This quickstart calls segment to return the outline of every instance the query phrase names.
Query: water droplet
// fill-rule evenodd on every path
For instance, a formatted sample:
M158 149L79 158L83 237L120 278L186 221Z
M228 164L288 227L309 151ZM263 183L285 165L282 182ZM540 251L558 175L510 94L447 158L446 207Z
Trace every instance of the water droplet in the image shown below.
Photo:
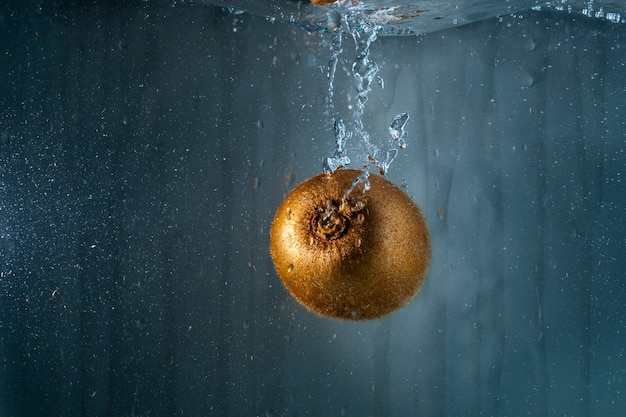
M351 201L351 211L354 212L362 211L365 206L365 201L358 199Z
M289 208L287 208L287 219L290 220L291 220L291 218L292 210Z
M288 267L288 272L291 272L289 273L293 272L294 269L294 265L292 264L291 263Z

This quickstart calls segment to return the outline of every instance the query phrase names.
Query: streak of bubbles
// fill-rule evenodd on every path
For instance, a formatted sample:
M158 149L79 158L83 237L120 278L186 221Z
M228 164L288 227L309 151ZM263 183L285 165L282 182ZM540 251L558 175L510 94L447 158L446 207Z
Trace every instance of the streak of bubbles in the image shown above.
M324 159L323 164L324 172L331 173L337 169L350 163L348 156L347 145L354 137L359 143L354 145L364 152L362 170L366 170L371 167L377 167L381 174L385 175L398 153L398 149L406 149L406 125L409 118L408 113L401 113L395 116L390 123L389 130L391 137L391 147L385 152L381 152L381 148L377 144L382 140L374 140L366 128L363 118L369 95L374 85L384 88L384 79L378 74L379 66L370 56L370 47L378 38L381 28L380 23L361 11L356 10L342 15L336 10L331 10L327 15L327 27L332 32L331 53L327 74L329 82L327 101L327 114L335 111L333 100L336 68L343 52L342 38L345 33L351 35L355 46L355 57L352 63L350 74L354 81L356 89L355 107L352 115L353 119L351 124L352 128L348 132L341 116L333 117L336 147L333 155ZM368 182L366 177L362 179L364 183ZM383 160L380 154L386 155Z
M356 48L356 58L352 68L352 72L357 89L356 108L354 115L355 134L361 138L366 147L368 153L375 157L379 150L375 145L371 143L369 134L364 127L363 116L368 97L372 89L371 84L376 78L379 68L378 64L370 59L370 46L377 39L380 26L375 25L359 13L352 13L347 16L346 21L347 27L354 40Z
M342 44L341 16L336 12L334 13L329 13L328 25L333 29L331 48L332 46L332 53L330 61L328 65L328 70L327 74L329 81L329 86L327 100L327 105L330 110L333 106L334 82L337 64L340 56L343 51Z
M340 117L334 121L334 130L336 146L334 155L325 159L323 165L324 172L331 173L340 167L348 165L350 161L346 154L346 145L348 137L346 133L346 128L344 122Z

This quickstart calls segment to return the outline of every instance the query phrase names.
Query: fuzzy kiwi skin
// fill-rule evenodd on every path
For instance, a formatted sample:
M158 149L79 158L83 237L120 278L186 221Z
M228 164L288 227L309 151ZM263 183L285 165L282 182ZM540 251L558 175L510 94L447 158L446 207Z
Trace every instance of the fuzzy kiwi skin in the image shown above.
M364 193L357 189L350 194L348 201L343 201L344 195L361 171L341 169L331 174L324 173L311 178L297 186L286 198L275 214L270 233L271 254L276 270L286 289L304 306L321 315L334 318L352 320L367 320L384 316L407 304L420 289L430 261L431 251L428 228L422 212L402 190L383 177L371 173L369 179L371 188Z
M332 3L336 2L338 0L310 0L310 1L312 4L325 6Z

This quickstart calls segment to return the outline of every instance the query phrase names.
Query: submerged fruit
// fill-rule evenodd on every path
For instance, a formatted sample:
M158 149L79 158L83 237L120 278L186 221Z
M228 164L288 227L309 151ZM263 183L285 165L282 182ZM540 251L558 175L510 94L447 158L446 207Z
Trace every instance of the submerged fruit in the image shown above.
M331 174L325 173L309 179L299 185L289 194L276 213L270 233L271 255L277 272L287 290L301 303L314 312L329 317L356 320L374 319L385 315L407 304L420 288L429 264L431 253L429 235L426 222L420 210L402 190L383 177L373 174L369 176L370 189L364 192L358 188L345 195L361 172L356 170L338 170Z
M336 2L340 0L310 0L310 1L312 4L325 6ZM357 4L361 1L359 0L352 0L352 6L358 5Z
M324 6L335 2L338 0L310 0L312 4L320 5L324 5Z

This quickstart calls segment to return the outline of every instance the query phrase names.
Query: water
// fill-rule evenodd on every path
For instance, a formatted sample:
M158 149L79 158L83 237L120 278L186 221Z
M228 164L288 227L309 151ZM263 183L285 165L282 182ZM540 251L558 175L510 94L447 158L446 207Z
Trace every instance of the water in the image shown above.
M354 180L350 187L345 193L343 197L343 201L347 201L350 197L352 193L359 189L361 190L361 195L370 189L369 174L368 170L363 170L359 176Z
M482 0L459 2L445 2L434 0L413 1L409 0L387 0L352 2L342 1L326 7L318 7L306 2L276 2L269 0L255 0L257 1L238 2L246 11L255 15L266 17L270 16L278 21L296 24L311 31L333 31L336 26L337 16L351 10L358 10L381 26L379 36L411 36L430 33L494 17L523 12L532 9L538 11L559 11L574 15L587 16L606 20L612 23L625 24L626 6L623 1L607 0L543 0L518 0L514 1ZM196 0L201 3L231 7L232 2L224 0ZM329 10L336 12L329 21Z
M365 171L371 167L375 167L385 176L398 153L396 148L405 149L407 136L406 125L409 119L409 114L405 112L399 114L392 119L389 126L389 132L392 139L391 147L384 153L366 128L364 119L365 109L374 85L384 88L384 78L378 74L379 66L372 58L370 52L371 45L375 42L382 27L368 15L359 11L352 11L342 16L337 10L332 9L327 14L328 27L332 30L331 56L328 66L328 74L327 114L336 110L333 102L335 77L338 63L343 52L342 39L344 31L351 35L355 49L355 57L351 67L351 74L356 88L355 107L352 116L352 129L346 133L346 125L341 117L334 118L335 150L333 155L324 159L323 164L324 172L332 172L341 167L347 166L350 162L347 146L348 139L357 140L360 146L360 154L357 160L361 161L361 169ZM362 177L362 181L367 182L367 177ZM382 153L384 159L379 158Z
M345 124L341 118L335 120L334 125L334 130L336 147L334 155L325 159L323 163L323 168L324 172L331 173L341 167L348 165L351 162L346 153L346 145L348 137L346 133L346 129Z
M406 148L406 143L405 139L407 135L407 130L406 132L405 127L409 119L408 113L400 113L393 118L389 126L389 132L392 138L392 140L397 142L398 147L402 149Z
M3 112L0 123L0 415L20 417L67 416L218 416L310 415L389 416L438 415L622 417L626 404L626 291L623 255L626 238L625 67L626 25L610 23L607 13L624 11L596 0L593 14L603 6L607 18L600 19L548 9L466 25L460 14L458 27L417 37L378 37L370 49L386 85L383 91L374 80L365 113L365 126L385 161L388 148L399 151L388 175L406 180L405 189L422 208L431 232L434 261L417 299L390 317L371 323L344 323L318 318L293 301L277 279L268 251L268 232L274 211L296 184L317 171L324 157L334 155L334 120L344 119L350 165L359 168L366 155L353 133L353 114L343 97L356 94L351 70L356 48L345 28L335 87L334 110L326 116L326 77L318 68L327 65L331 50L318 42L331 33L309 33L280 19L273 24L262 16L238 15L238 31L232 31L233 16L225 10L180 2L175 8L153 1L113 8L85 2L41 2L41 15L25 2L10 2L0 21ZM401 111L410 114L406 151L399 148L388 131L392 118ZM542 75L531 86L525 84L524 74ZM519 2L497 2L499 9ZM458 2L467 13L470 2Z
M368 98L372 88L371 85L377 75L379 68L378 64L370 58L370 46L377 38L380 27L376 25L369 19L357 12L347 14L345 21L348 31L353 37L356 49L356 57L352 67L352 72L357 90L356 103L356 109L353 116L354 120L354 131L357 137L360 138L365 145L369 156L375 157L379 150L375 145L371 143L369 134L365 128L363 120L363 116Z
M341 24L340 19L337 23L333 18L332 25L333 30L332 41L332 53L328 68L327 76L329 81L329 85L327 99L327 104L329 111L333 106L334 83L337 65L340 56L343 52L342 45L342 31L340 30ZM330 12L328 16L337 16L340 18L342 17L337 13Z

